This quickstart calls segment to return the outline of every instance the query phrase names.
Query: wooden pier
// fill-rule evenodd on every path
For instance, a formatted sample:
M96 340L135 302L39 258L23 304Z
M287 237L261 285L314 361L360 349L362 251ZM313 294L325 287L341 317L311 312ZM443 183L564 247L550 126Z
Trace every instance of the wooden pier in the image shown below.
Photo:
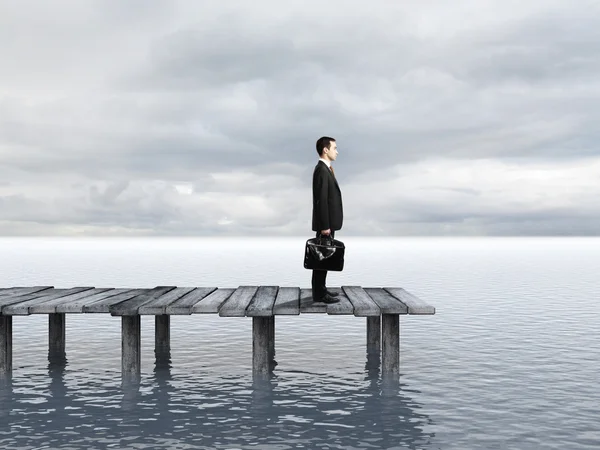
M312 301L312 290L295 287L263 286L240 286L236 288L159 286L154 288L99 288L89 287L55 288L51 286L0 288L0 377L10 376L12 369L12 317L36 314L47 314L49 318L49 351L64 354L66 338L65 327L67 314L102 313L121 317L122 335L122 371L125 376L139 376L141 364L141 315L155 316L155 345L158 352L170 349L170 317L174 315L217 314L222 317L252 317L253 360L253 376L267 376L272 372L275 347L275 317L315 313L366 317L366 343L369 351L381 353L382 376L397 380L399 373L400 315L435 315L435 308L401 288L371 288L356 286L344 286L328 289L339 294L340 302L333 304L316 303Z

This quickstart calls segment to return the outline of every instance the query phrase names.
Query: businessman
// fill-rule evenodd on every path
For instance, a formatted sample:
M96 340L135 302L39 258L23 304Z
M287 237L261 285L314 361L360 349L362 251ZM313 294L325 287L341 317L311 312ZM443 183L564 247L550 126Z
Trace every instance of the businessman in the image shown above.
M331 163L336 160L338 153L335 139L325 136L318 139L316 143L316 148L319 158L313 174L313 197L312 230L316 232L316 237L323 235L334 237L334 231L342 229L343 213L341 190L335 177L334 170ZM327 271L313 270L312 277L312 296L314 302L335 303L340 301L335 297L339 294L327 290L326 285Z

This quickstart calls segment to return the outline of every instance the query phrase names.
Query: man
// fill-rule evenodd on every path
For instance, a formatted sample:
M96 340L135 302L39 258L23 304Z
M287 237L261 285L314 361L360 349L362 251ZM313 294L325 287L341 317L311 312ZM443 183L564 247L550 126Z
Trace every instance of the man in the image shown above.
M334 231L342 229L343 212L341 192L331 163L336 160L338 153L335 139L324 136L317 140L316 147L319 158L313 174L313 197L312 230L316 232L316 237L323 235L334 237ZM338 294L327 290L326 285L327 271L313 270L312 277L312 296L314 302L335 303L340 301L335 298Z

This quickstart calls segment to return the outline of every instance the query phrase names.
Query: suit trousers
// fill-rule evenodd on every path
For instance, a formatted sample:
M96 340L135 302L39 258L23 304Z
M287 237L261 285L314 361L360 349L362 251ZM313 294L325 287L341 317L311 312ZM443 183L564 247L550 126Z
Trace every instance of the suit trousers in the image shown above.
M313 298L321 298L325 295L326 291L326 283L327 271L319 270L313 270L311 283L312 289L312 294ZM331 237L334 238L335 231L331 229ZM316 231L316 237L320 237L320 231Z

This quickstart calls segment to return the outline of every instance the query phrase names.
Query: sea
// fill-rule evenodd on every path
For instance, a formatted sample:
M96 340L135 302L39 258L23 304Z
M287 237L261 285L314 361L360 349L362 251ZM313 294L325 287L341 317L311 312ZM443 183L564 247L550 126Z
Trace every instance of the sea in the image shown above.
M341 230L335 236L346 245L344 271L328 273L326 286L401 287L437 308L434 316L403 315L400 319L400 375L396 387L382 383L380 358L366 351L366 318L309 314L276 317L276 364L271 379L259 384L252 380L252 319L199 315L171 317L171 351L157 359L154 350L154 317L142 316L141 377L133 383L121 377L121 320L108 314L68 314L66 320L66 357L59 361L48 353L48 315L17 316L13 321L13 377L0 386L0 448L5 449L435 449L525 449L596 450L600 449L600 239L569 237L375 237L345 236ZM0 287L49 285L57 287L151 287L160 286L237 287L243 285L295 286L310 289L311 272L303 268L304 246L310 235L294 237L132 237L25 237L0 239Z

